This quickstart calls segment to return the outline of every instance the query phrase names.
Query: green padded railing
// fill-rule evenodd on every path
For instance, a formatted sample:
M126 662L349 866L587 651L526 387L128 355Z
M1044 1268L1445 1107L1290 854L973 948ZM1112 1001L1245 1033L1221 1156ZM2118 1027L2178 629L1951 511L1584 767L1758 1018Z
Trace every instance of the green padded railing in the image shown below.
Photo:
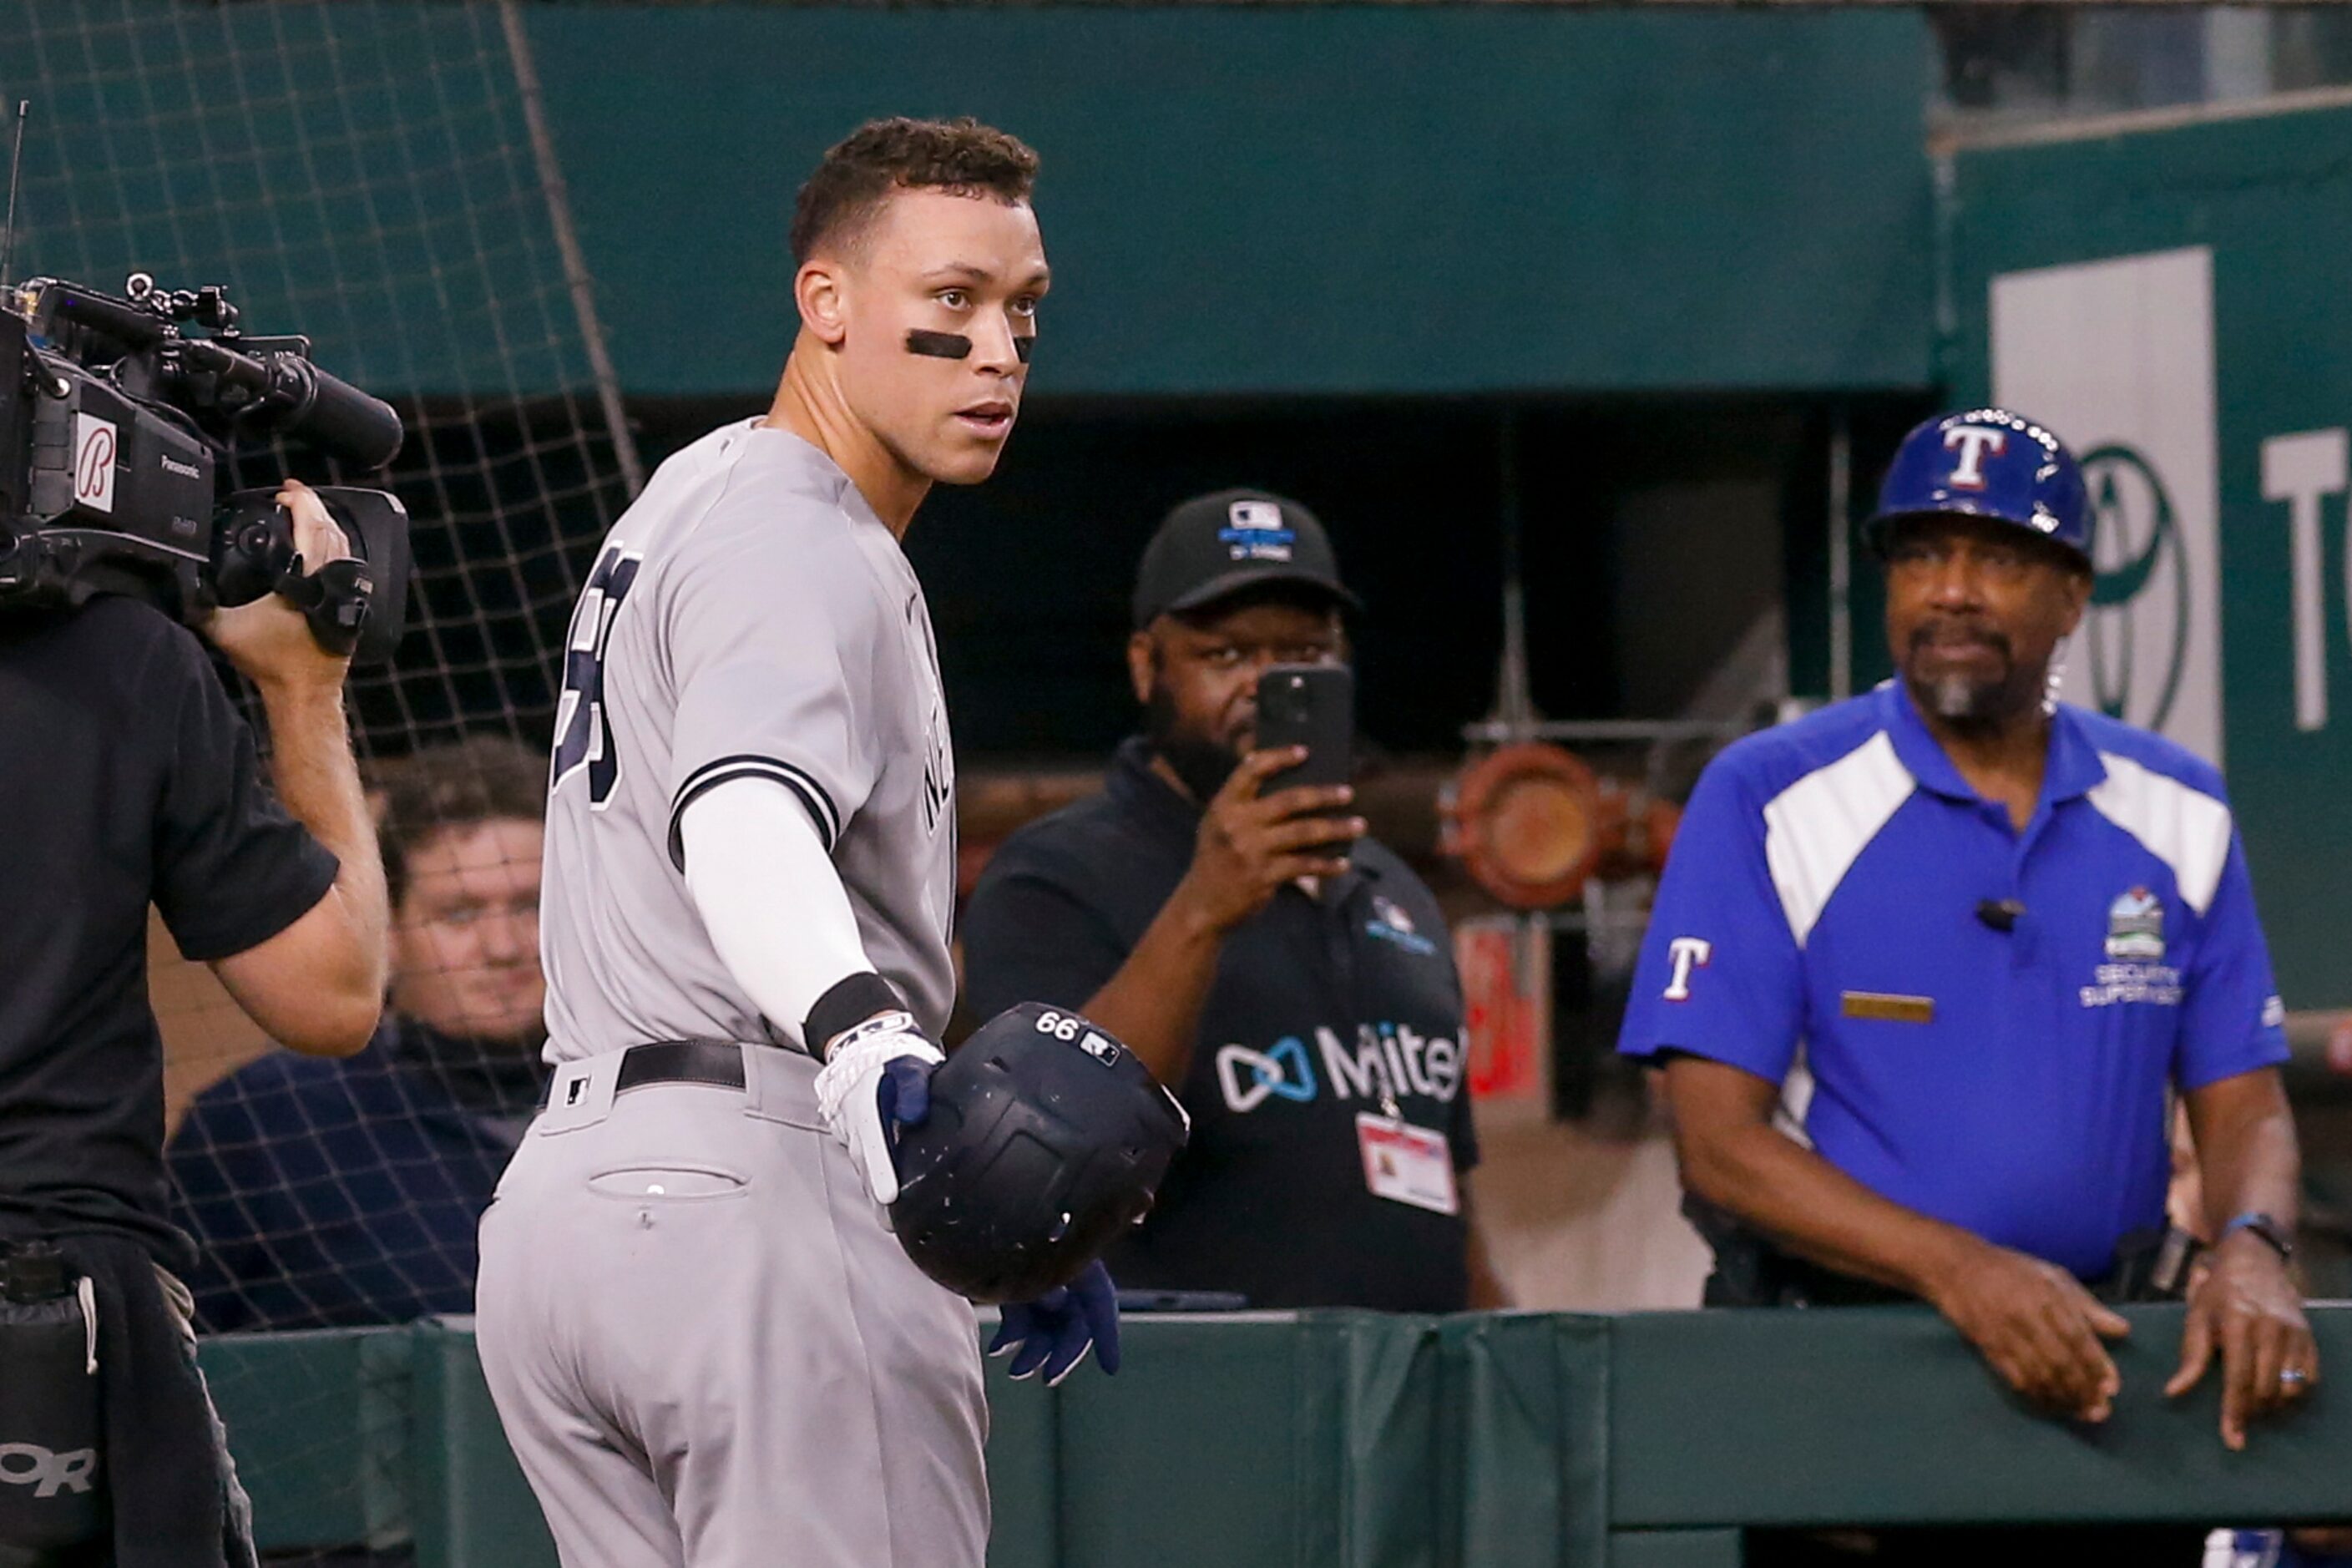
M219 1337L203 1342L200 1360L216 1405L230 1432L241 1475L257 1498L257 1524L274 1545L393 1544L410 1537L414 1496L406 1474L411 1448L410 1413L414 1401L410 1354L416 1330L380 1328Z
M1924 1310L1415 1317L1342 1312L1128 1320L1126 1369L1114 1380L1086 1370L1055 1391L990 1374L995 1568L1729 1568L1738 1563L1743 1526L2147 1521L2253 1525L2352 1518L2352 1401L2321 1385L2294 1415L2258 1428L2245 1454L2221 1447L2213 1387L2168 1403L2160 1390L2179 1354L2179 1308L2137 1308L2117 1357L2126 1385L2110 1423L2095 1431L2044 1419L2020 1407L1945 1323ZM534 1568L555 1560L535 1506L501 1438L464 1319L393 1330L214 1339L203 1352L268 1543L282 1547L414 1540L422 1568ZM2352 1305L2313 1309L2324 1364L2352 1379Z

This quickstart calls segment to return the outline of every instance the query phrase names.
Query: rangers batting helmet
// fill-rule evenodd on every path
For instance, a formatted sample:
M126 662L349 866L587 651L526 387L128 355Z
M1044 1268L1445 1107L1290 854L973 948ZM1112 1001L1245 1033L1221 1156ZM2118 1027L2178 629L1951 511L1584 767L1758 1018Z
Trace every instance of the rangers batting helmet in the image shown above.
M1184 1110L1123 1045L1075 1013L1024 1003L976 1030L931 1078L929 1117L901 1134L897 1155L902 1190L889 1210L895 1232L911 1260L937 1283L978 1303L1026 1301L1069 1281L1149 1211L1159 1184L1190 1131Z
M1981 517L2014 523L2060 546L2084 569L2090 568L2089 512L2084 479L2074 457L2049 429L2008 410L1988 407L1942 416L1919 425L1905 437L1884 480L1877 510L1864 526L1864 540L1883 555L1891 525L1913 517L1955 515Z

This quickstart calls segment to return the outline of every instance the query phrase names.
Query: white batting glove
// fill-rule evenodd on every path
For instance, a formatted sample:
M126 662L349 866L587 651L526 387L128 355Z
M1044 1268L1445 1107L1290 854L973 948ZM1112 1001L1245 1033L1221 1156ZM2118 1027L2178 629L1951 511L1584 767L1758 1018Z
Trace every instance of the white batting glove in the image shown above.
M946 1058L906 1012L883 1013L834 1037L826 1046L824 1063L814 1080L819 1109L825 1129L845 1148L876 1203L887 1208L898 1196L899 1184L893 1153L899 1129L919 1125L929 1113L929 1078Z

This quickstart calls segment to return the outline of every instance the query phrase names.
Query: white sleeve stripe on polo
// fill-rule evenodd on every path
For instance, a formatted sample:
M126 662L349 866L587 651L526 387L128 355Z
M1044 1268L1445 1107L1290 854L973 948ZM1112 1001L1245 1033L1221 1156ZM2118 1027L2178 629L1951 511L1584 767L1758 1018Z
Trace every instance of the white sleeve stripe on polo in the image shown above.
M1825 906L1857 858L1913 792L1915 781L1895 752L1890 736L1882 731L1843 758L1806 775L1774 797L1765 807L1767 863L1797 945L1801 949Z
M2232 839L2231 815L2224 802L2117 753L2100 752L2107 778L2088 792L2088 800L2100 814L2127 833L2172 870L2182 900L2200 917L2210 909L2227 862Z
M1809 1150L1816 1147L1807 1123L1817 1084L1811 1071L1806 1044L1801 1039L1782 1083L1780 1097L1771 1117L1771 1124L1780 1133Z

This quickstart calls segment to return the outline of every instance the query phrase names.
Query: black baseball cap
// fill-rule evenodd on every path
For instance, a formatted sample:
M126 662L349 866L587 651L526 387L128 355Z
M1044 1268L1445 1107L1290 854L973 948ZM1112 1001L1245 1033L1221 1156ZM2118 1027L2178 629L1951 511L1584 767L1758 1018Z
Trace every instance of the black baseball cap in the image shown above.
M1340 583L1335 553L1323 526L1307 509L1294 500L1260 490L1235 488L1186 500L1170 510L1145 551L1139 567L1132 605L1135 627L1141 628L1163 614L1195 609L1244 590L1273 584L1294 584L1316 591L1349 610L1360 610L1360 601Z

